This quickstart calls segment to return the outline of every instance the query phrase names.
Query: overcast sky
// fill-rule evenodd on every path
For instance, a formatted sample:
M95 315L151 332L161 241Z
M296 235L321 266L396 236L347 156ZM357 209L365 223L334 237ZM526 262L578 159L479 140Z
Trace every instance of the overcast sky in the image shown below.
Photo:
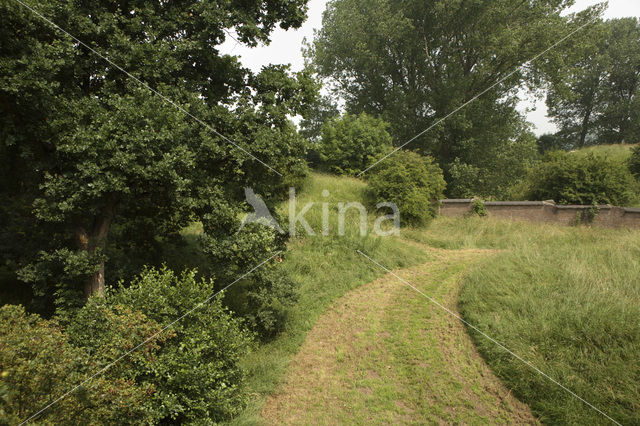
M255 71L259 71L262 66L269 64L291 64L294 71L299 71L304 67L304 61L301 51L304 38L312 41L314 29L320 29L322 22L322 14L325 9L328 0L309 0L308 19L300 29L287 31L279 29L272 34L270 45L253 48L248 48L243 45L238 45L235 41L228 39L222 46L222 52L239 56L245 66ZM526 113L527 117L535 126L535 131L538 135L547 132L555 132L555 127L546 116L546 107L543 101L534 102L530 100L526 100L521 103L520 110ZM640 16L640 0L609 0L609 7L605 13L605 18L613 18L629 16ZM576 0L576 4L570 11L578 11L601 1L595 0ZM526 111L533 108L533 111Z

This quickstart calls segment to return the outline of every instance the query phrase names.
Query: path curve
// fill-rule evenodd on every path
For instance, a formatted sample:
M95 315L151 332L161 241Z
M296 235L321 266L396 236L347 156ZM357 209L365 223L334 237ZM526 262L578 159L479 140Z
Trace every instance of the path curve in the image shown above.
M391 423L452 424L493 424L497 423L538 424L526 405L517 400L495 376L477 352L463 325L388 273L375 281L350 292L335 302L308 334L300 350L291 360L286 378L275 394L268 398L262 412L262 419L269 424L386 424ZM460 285L468 267L489 254L480 250L430 250L433 260L423 265L394 272L454 311Z

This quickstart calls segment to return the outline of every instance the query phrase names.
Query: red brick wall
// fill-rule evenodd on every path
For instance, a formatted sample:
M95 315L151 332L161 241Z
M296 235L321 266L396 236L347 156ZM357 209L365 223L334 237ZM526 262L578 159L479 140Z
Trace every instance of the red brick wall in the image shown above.
M588 211L592 206L574 206L556 205L553 201L533 202L526 201L522 202L486 202L485 204L489 217L529 220L534 222L553 223L568 225L574 225L578 216ZM640 208L624 208L605 205L601 205L592 224L605 227L640 227ZM469 214L473 199L458 199L454 200L442 200L439 211L442 216L459 217Z

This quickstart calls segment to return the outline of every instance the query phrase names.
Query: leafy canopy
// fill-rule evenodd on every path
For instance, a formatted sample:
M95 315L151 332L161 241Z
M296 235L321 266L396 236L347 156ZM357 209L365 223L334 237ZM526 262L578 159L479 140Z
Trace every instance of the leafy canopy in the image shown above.
M5 424L18 424L33 415L74 386L88 379L106 365L97 363L84 348L73 345L58 323L42 319L38 315L26 313L22 306L5 305L0 308L0 364L2 368L0 379L0 416ZM132 359L123 359L118 366L97 377L59 401L36 418L38 424L52 425L59 424L134 424L149 423L159 420L147 402L156 389L148 383L137 384L132 378L121 375L122 371L134 365L148 365L156 355L160 339L152 342L134 355ZM94 319L109 320L100 324L93 322L102 331L110 330L111 334L92 336L93 340L109 341L110 345L104 355L112 360L116 350L123 352L156 333L160 328L156 323L129 309L119 306Z
M390 131L397 146L403 144L444 118L448 118L414 140L408 148L433 156L444 169L447 181L451 180L451 166L454 161L470 170L486 185L480 192L496 194L505 183L496 184L495 170L508 171L507 163L491 161L495 154L509 157L510 143L530 144L523 118L516 110L518 89L528 86L537 87L540 82L540 71L551 59L524 64L567 34L596 12L591 11L578 18L560 16L572 4L573 0L488 0L484 1L448 0L335 0L330 2L323 18L323 26L307 53L320 77L328 79L345 102L347 111L353 113L365 112L390 122ZM449 116L455 110L482 92L482 96L466 107ZM462 184L452 183L447 191L458 192L464 190ZM513 180L510 175L501 180Z
M389 125L382 120L363 113L358 115L345 114L341 117L336 117L327 121L322 127L322 132L320 144L320 158L324 166L331 171L340 174L354 175L366 169L386 154L392 150L392 139L387 130Z
M222 305L220 297L208 300L216 291L212 281L195 279L195 271L186 271L179 276L166 268L160 270L146 269L129 286L107 291L105 297L92 297L80 311L68 328L71 342L86 349L99 366L107 365L142 342L126 339L130 332L126 325L114 320L114 313L124 306L142 316L149 324L174 325L157 336L159 342L151 360L139 359L147 350L145 346L131 354L132 362L128 364L119 362L112 367L123 377L155 390L148 398L149 411L161 422L188 423L229 419L238 413L244 406L245 396L241 386L244 374L239 365L240 358L248 349L251 336ZM175 321L190 311L181 321Z
M305 145L287 116L304 113L306 104L315 98L317 86L306 73L292 74L286 66L267 66L257 75L242 67L235 57L220 54L218 47L226 38L226 29L234 28L240 41L249 45L267 41L274 27L297 28L305 18L306 0L222 2L159 2L143 0L123 3L46 0L31 7L92 47L284 175L275 174L224 138L195 122L191 117L143 87L109 63L67 37L17 2L3 2L0 6L3 22L0 32L0 157L5 165L0 173L0 193L3 197L1 232L7 243L1 246L0 258L25 282L32 284L37 302L51 310L52 303L74 294L102 292L105 282L133 276L140 264L126 270L108 262L114 246L129 259L143 258L156 239L175 237L180 229L199 219L221 244L233 239L240 212L245 209L243 188L250 186L272 204L288 183L304 173ZM227 258L227 265L235 264L234 258Z
M623 18L601 22L585 31L582 37L577 38L561 59L561 64L552 74L547 100L550 115L560 128L559 135L574 147L581 147L588 144L627 143L634 143L640 140L640 42L640 21L636 18Z

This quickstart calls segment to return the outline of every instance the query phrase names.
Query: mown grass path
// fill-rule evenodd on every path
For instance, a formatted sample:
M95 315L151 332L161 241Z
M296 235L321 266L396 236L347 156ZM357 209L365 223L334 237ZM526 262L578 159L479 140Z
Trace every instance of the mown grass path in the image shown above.
M463 325L458 321L388 273L368 284L351 291L333 303L330 309L322 315L308 334L299 352L291 359L286 377L276 392L268 398L262 412L262 420L271 424L331 424L446 423L485 424L506 423L528 424L536 422L528 407L516 399L493 374L476 350ZM424 264L395 272L402 277L452 310L456 311L459 289L468 268L492 253L485 250L441 250L425 247L431 254L431 260Z

